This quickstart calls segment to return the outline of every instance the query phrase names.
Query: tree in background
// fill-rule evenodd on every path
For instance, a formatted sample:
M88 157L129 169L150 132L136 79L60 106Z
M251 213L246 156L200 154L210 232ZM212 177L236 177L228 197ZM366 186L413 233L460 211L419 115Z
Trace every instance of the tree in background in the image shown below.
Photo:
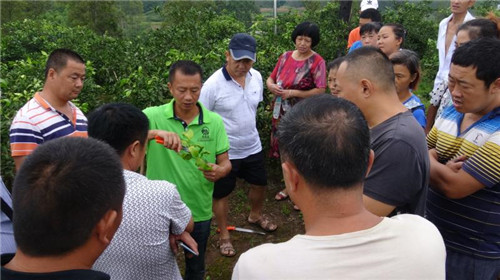
M101 35L105 33L112 36L118 36L122 35L122 30L119 25L120 21L120 12L115 1L76 1L74 2L68 2L68 21L71 26L85 26L96 32L96 33Z
M217 1L217 8L216 12L219 14L234 14L235 18L244 23L246 27L250 27L253 21L253 16L260 14L260 10L256 5L255 1L251 0L238 1L228 0L223 0L221 1Z
M432 17L434 11L432 8L430 0L406 2L394 1L393 5L383 10L382 17L384 23L398 23L403 25L407 32L402 48L410 49L416 52L421 60L423 75L423 83L421 83L417 92L426 103L429 98L428 94L432 89L428 81L433 80L437 71L438 61L436 46L436 41L439 21Z
M480 0L482 1L477 1L471 10L473 14L477 16L480 15L485 15L489 12L493 12L497 17L500 16L500 11L497 7L497 5L500 5L500 3L496 0Z
M347 22L350 20L352 4L352 1L340 1L340 8L339 15L341 19L345 22Z
M194 53L202 56L217 50L228 44L223 40L228 40L232 34L245 31L245 26L243 22L237 19L235 13L228 13L226 9L228 7L218 2L211 0L200 1L194 0L188 1L183 0L179 1L169 1L165 3L162 13L164 20L161 30L169 39L168 42L168 47L190 53ZM223 52L216 51L216 57L223 57ZM219 15L218 9L222 11ZM222 8L217 8L220 4Z
M305 10L309 12L309 13L313 13L320 10L322 6L320 1L315 1L303 0L302 2L301 0L303 7L304 5Z
M202 25L207 22L212 18L215 17L216 5L214 1L181 0L180 0L166 1L163 7L162 14L164 18L163 27L168 28L176 25L183 26L187 26Z
M142 1L134 1L130 3L112 2L61 2L55 1L41 2L1 2L2 17L1 58L1 72L0 85L3 96L0 100L1 140L1 175L9 185L13 177L13 166L8 143L8 130L14 114L43 84L43 69L47 54L57 47L72 48L84 57L87 67L87 77L84 88L76 103L86 113L107 102L127 102L141 108L162 104L170 98L166 85L170 65L180 59L189 59L199 62L207 76L225 63L224 54L232 34L239 32L248 32L256 38L258 45L258 56L255 66L265 78L270 74L280 54L295 47L289 36L297 24L307 20L316 22L321 28L321 40L315 50L328 61L346 53L346 36L356 22L345 22L338 17L343 1L333 1L323 4L317 9L292 9L288 12L279 13L277 20L258 13L246 13L231 4L208 0L202 1L169 1L165 3L158 18L165 21L154 29L149 25L146 29L134 30L133 21L140 21L139 8L146 9ZM434 76L437 59L435 44L437 25L442 16L426 1L413 1L406 3L397 1L382 10L384 21L402 22L409 32L404 47L419 51L424 72ZM258 127L264 145L269 143L269 128L271 115L269 94L267 92L265 100L258 111ZM485 16L477 11L491 10L492 6L484 8L482 0L474 11L476 16ZM423 85L417 93L425 99L428 93ZM247 26L244 20L251 17L251 25ZM123 15L131 15L133 19L128 22ZM246 9L254 9L250 0ZM301 1L294 1L292 5L299 5ZM279 33L274 33L275 22Z
M53 8L54 3L49 1L32 1L34 2L26 1L0 1L1 18L0 19L2 24L17 20L22 20L26 18L37 18Z
M143 9L144 13L146 13L152 11L157 7L162 7L166 1L167 0L160 0L156 1L143 1Z
M125 36L130 37L138 34L147 29L148 29L148 25L145 21L144 8L143 1L139 0L130 0L128 1L121 1L117 2L117 5L120 19L119 24L120 28Z

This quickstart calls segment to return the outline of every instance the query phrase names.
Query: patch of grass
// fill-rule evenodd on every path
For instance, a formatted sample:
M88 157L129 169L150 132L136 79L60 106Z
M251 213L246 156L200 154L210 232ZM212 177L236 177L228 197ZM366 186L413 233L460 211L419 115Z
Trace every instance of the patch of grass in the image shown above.
M241 200L245 200L247 199L247 195L245 189L241 187L237 187L239 188L236 188L236 197Z
M255 247L256 245L255 239L254 238L250 238L249 242L250 246L251 247ZM258 242L257 245L260 245L261 243L262 242Z
M281 213L286 216L289 216L291 212L289 205L285 203L283 203L281 207Z
M238 214L243 213L244 209L243 210L244 205L240 203L240 204L235 205L232 209L229 210L229 215L234 215Z
M218 234L217 232L218 226L213 223L210 226L210 236L217 234Z
M248 200L246 192L246 188L240 186L239 185L233 193L232 196L236 201L237 203L232 204L232 206L229 211L229 215L235 215L243 213L244 211L248 211L248 209L247 200Z
M211 263L210 266L207 266L207 274L205 278L206 279L230 279L232 275L232 268L234 266L233 262L234 262L233 258L221 257L217 258L215 262Z
M230 279L235 264L241 254L252 248L260 245L264 243L275 243L287 241L295 235L304 233L304 227L302 218L300 212L292 211L290 202L275 202L274 197L275 193L284 187L280 175L279 179L275 178L270 178L266 195L263 212L270 216L271 219L278 224L278 229L272 233L268 233L264 236L260 235L240 232L231 232L231 239L237 255L231 258L220 256L218 244L219 236L216 232L216 227L212 226L210 235L207 246L206 257L206 267L207 271L205 279ZM251 225L247 222L247 219L250 208L248 197L249 185L239 179L237 187L229 196L229 210L228 221L230 225L251 229L261 230L259 227ZM180 254L178 261L180 267L184 268L184 258Z

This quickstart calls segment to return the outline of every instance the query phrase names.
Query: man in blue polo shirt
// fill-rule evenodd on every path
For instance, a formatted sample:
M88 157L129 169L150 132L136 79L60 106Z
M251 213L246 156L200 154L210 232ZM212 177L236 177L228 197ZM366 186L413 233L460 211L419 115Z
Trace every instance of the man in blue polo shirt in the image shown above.
M447 250L447 278L452 279L497 279L500 275L500 92L500 40L484 38L472 41L458 48L453 55L449 75L449 87L454 105L445 109L427 137L431 167L431 188L428 195L427 216L438 228L443 236Z
M210 110L219 114L223 119L230 143L229 157L232 165L232 170L228 176L219 180L215 184L213 196L213 208L220 231L220 254L230 257L236 253L230 241L230 236L227 229L228 196L236 186L236 177L242 178L251 185L249 196L251 209L248 219L249 223L255 224L268 231L274 231L277 227L262 211L267 181L261 142L256 126L256 114L258 105L263 99L263 83L261 74L251 67L256 60L256 40L251 36L244 33L238 33L233 36L229 44L229 50L225 52L226 60L226 65L212 74L202 87L200 101Z

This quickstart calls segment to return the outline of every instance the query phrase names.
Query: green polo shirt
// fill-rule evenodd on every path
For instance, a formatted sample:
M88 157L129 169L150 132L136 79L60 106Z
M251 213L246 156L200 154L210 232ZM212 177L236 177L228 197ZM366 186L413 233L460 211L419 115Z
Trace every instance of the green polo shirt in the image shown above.
M195 222L210 220L212 216L212 196L214 183L207 180L203 175L202 171L198 170L194 160L184 160L175 152L154 141L149 141L147 148L147 170L146 174L147 178L154 180L166 180L177 185L181 198L191 210ZM216 155L229 151L229 143L222 118L217 114L208 110L199 102L197 103L201 109L200 113L188 126L174 115L174 99L170 103L159 106L146 108L143 112L145 113L149 120L150 129L159 129L174 132L181 136L184 131L189 129L194 132L193 142L198 143L211 153L203 158L208 162L216 163Z

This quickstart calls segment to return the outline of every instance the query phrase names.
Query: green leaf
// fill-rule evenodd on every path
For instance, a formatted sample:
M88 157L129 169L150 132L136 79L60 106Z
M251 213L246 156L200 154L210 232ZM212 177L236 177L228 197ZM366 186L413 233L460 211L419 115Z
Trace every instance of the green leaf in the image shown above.
M124 78L120 80L120 82L119 86L121 87L129 82L129 79L128 78Z
M209 155L211 153L209 151L203 150L203 151L199 153L199 157L202 157L206 155Z
M207 171L212 171L213 170L211 166L205 163L202 167L202 169L206 170Z
M0 78L0 87L5 88L6 88L8 84L7 81L7 80Z
M186 131L182 134L189 140L190 140L194 137L194 133L193 131L189 129L189 130Z
M211 171L212 169L212 167L208 165L206 161L204 159L200 158L196 158L196 163L195 161L196 166L197 166L202 169L206 171Z
M181 157L182 158L185 160L189 160L193 157L192 156L190 153L183 150L182 149L179 153L179 154Z
M190 146L188 149L193 157L199 157L199 154L200 148L195 146Z

